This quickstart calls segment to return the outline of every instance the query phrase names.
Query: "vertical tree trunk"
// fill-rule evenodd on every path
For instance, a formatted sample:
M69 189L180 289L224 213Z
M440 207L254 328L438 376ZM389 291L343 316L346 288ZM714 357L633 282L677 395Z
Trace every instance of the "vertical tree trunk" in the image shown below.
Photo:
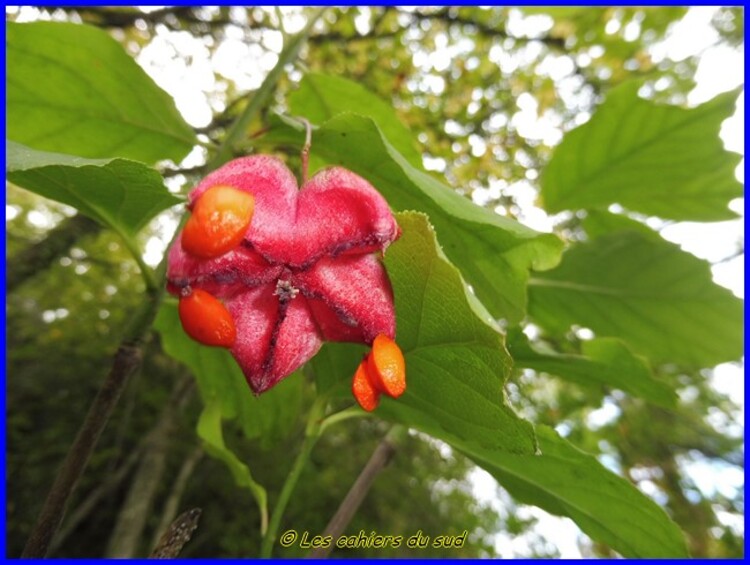
M178 411L187 401L193 389L193 381L186 376L178 381L156 427L150 432L148 443L116 522L107 546L106 558L134 558L138 552L142 536L156 492L164 474L168 452L170 437L175 427Z
M176 518L179 505L193 471L202 458L204 454L202 447L198 446L190 453L183 463L164 506L161 519L159 525L154 532L151 548L155 548L164 534Z

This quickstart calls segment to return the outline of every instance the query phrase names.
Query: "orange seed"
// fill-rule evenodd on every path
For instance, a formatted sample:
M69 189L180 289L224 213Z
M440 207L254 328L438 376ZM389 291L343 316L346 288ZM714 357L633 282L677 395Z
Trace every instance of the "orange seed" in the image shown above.
M397 343L384 334L379 334L373 342L373 349L367 360L367 371L375 388L394 398L399 397L406 390L405 363L403 355Z
M361 362L356 371L353 379L352 388L353 395L361 407L368 412L375 410L379 403L380 392L375 389L367 375L367 358Z
M194 204L191 217L187 221L182 234L182 246L187 253L203 259L209 259L221 256L240 244L250 224L254 210L254 197L248 193L225 185L217 185L205 191Z
M223 303L207 292L199 289L193 289L190 294L181 298L179 302L178 312L184 330L191 338L205 345L232 348L236 338L236 330L233 318Z

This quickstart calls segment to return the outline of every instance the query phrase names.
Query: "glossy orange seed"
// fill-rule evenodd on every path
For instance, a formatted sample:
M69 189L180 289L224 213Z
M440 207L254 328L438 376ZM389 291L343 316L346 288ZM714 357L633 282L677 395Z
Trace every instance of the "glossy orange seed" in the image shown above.
M375 388L394 398L399 397L406 390L405 363L403 355L399 347L394 340L383 334L379 334L373 342L373 349L367 360L368 365L367 370L371 380Z
M223 303L207 292L194 288L190 294L181 298L179 302L178 312L184 330L191 338L205 345L229 348L233 346L236 338L236 330L233 318Z
M361 362L356 371L353 379L352 388L353 395L361 407L368 412L375 410L379 403L380 392L375 389L367 375L367 358Z
M250 224L254 210L254 197L250 194L228 186L217 185L204 192L194 204L191 217L187 221L182 234L182 247L187 253L203 259L215 258L226 253L240 244Z

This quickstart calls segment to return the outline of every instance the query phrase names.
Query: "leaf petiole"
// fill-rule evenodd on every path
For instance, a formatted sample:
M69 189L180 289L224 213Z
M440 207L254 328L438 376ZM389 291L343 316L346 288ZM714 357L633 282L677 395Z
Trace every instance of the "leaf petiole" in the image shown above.
M133 238L116 229L112 226L121 238L125 246L137 264L139 268L149 294L156 294L159 290L159 286L154 275L154 271L144 261L142 253Z

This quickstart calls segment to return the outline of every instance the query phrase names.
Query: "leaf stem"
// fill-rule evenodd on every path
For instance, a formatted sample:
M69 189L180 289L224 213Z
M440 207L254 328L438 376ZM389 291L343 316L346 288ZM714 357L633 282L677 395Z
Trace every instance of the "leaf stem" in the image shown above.
M118 235L120 236L125 246L128 250L140 269L141 275L146 285L147 291L149 294L153 295L157 293L159 289L159 285L156 281L153 270L145 262L141 250L133 239L133 238L128 235L117 230Z
M349 419L368 417L371 415L358 407L355 406L330 415L321 421L320 426L320 435L322 435L330 426Z
M326 403L320 396L313 404L308 419L304 440L290 471L287 476L271 516L268 529L263 539L259 557L264 558L270 558L273 550L282 516L315 444L321 435L321 416Z
M266 77L261 85L248 102L246 107L234 122L227 133L215 156L209 162L208 170L213 170L221 166L232 158L235 144L246 135L247 128L254 117L267 102L283 74L285 66L295 60L301 47L317 21L325 13L326 8L317 8L309 17L305 27L297 34L289 38L280 54L277 62Z

